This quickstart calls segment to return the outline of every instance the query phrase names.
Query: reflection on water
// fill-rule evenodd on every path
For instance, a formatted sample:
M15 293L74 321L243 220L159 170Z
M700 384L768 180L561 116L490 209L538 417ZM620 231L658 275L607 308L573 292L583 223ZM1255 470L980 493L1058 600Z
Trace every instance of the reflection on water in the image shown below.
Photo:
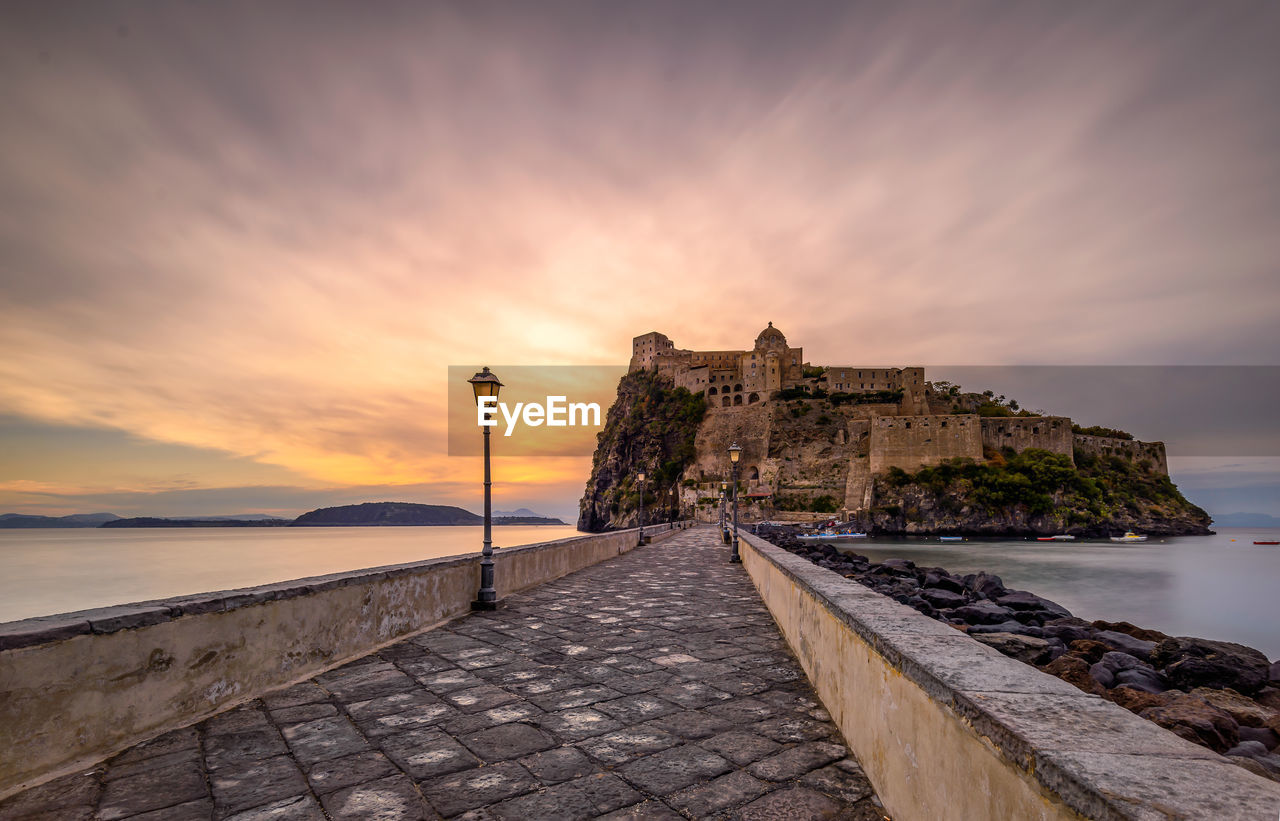
M1008 587L1027 590L1061 603L1081 618L1126 621L1173 635L1188 635L1239 642L1257 648L1273 659L1280 657L1280 620L1276 615L1276 590L1280 580L1280 546L1254 546L1252 540L1277 539L1276 529L1222 528L1218 535L1156 539L1143 543L1121 544L1106 542L969 541L954 544L911 540L875 540L840 546L841 550L862 554L876 561L892 557L906 558L924 566L940 566L959 574L984 570L1000 575Z
M0 622L111 605L250 586L345 571L476 552L481 550L481 528L477 526L447 527L211 528L0 530ZM493 528L494 546L515 546L578 535L573 526L506 526Z

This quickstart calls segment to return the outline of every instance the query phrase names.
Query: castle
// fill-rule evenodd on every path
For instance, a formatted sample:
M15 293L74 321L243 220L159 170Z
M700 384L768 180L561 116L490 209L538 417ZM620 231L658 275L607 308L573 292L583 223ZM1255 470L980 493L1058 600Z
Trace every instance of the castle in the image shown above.
M630 371L651 370L669 378L676 386L706 396L709 410L697 433L697 460L685 469L687 503L694 505L730 474L726 446L734 440L743 448L739 469L749 488L748 497L767 504L782 502L795 510L796 501L826 495L841 501L846 512L852 514L872 507L875 476L895 467L910 472L954 458L981 460L1007 447L1019 452L1034 447L1073 457L1076 451L1118 456L1168 475L1164 443L1151 443L1073 433L1072 420L1061 416L985 416L957 410L952 394L938 392L926 381L923 367L845 366L815 367L804 361L803 348L791 347L782 332L769 323L749 350L692 351L677 348L668 337L655 331L634 338ZM815 411L804 399L810 396L835 400Z

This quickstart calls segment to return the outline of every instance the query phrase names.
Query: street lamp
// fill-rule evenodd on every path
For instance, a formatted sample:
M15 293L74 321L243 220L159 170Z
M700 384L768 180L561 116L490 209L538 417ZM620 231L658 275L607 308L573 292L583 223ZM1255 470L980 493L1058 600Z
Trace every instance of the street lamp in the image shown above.
M471 603L472 610L494 610L497 606L493 564L491 531L492 521L491 497L490 444L490 426L483 427L483 500L483 541L480 588L477 594L477 599ZM503 384L486 366L468 381L472 386L477 404L480 404L483 398L492 397L496 399Z
M741 562L739 551L738 526L738 464L741 456L742 448L735 443L730 444L728 451L732 467L733 497L733 536L730 559L731 564Z
M638 544L644 545L644 483L646 479L646 473L642 471L637 474L637 476L640 486L639 517L639 535Z

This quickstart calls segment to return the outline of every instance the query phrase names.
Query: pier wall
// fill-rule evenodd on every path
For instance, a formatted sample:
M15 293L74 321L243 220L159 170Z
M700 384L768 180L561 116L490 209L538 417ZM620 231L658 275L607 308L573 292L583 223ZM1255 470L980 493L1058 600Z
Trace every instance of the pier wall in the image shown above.
M199 720L279 686L301 680L469 611L479 585L479 553L329 575L256 587L133 604L0 624L0 798L106 757L143 740ZM639 539L636 529L573 537L495 551L495 577L499 598L558 578L633 549ZM676 532L666 524L646 527L646 535L659 542Z
M1280 784L1258 777L1124 709L1001 654L949 626L749 534L741 534L741 555L746 569L816 691L859 760L889 813L898 821L942 819L1011 819L1044 821L1074 819L1274 819L1280 804Z

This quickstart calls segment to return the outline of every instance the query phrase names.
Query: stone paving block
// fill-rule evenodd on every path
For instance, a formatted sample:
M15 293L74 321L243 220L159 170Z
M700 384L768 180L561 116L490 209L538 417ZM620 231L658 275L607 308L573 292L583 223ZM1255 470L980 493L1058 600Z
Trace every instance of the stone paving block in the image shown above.
M822 742L814 742L797 745L747 767L747 771L758 778L768 781L776 782L794 779L814 769L825 765L844 757L848 752L842 745Z
M684 817L661 802L656 800L650 800L601 816L601 821L684 821Z
M0 802L0 821L7 821L32 815L42 811L56 811L81 806L95 806L102 791L98 770L78 773L62 777L17 794Z
M169 732L131 748L112 759L110 763L114 766L132 763L184 750L199 750L199 738L197 730L193 727L189 727Z
M320 718L336 716L338 712L337 707L330 703L313 703L270 711L270 718L278 725L296 724L310 721Z
M544 694L529 694L527 699L548 712L583 706L590 705L619 698L622 694L603 685L596 684L560 690L556 689Z
M724 719L699 711L682 711L654 719L640 726L662 730L688 740L706 738L727 730L734 725Z
M203 798L178 805L155 810L128 817L127 821L210 821L214 816L214 806L212 800L208 798ZM69 821L66 817L58 816L56 821ZM24 821L35 821L32 819L24 819Z
M418 680L455 668L452 663L438 656L425 655L420 657L395 659L394 662L399 669Z
M530 725L519 723L511 723L498 726L462 737L458 740L483 760L489 763L517 758L558 746L559 742L550 735Z
M667 799L672 806L683 811L691 816L699 818L744 804L768 791L772 787L742 771L735 771L704 784L687 788L674 794Z
M776 790L742 807L734 816L742 821L779 821L783 819L790 821L816 821L839 818L846 813L846 805L832 798L808 788L796 786Z
M98 816L105 821L113 821L148 811L170 807L207 797L209 793L200 767L194 763L184 762L160 768L148 769L130 777L118 779L105 784L99 803Z
M599 814L607 813L641 801L644 797L614 773L596 773L566 783L583 792Z
M484 680L467 671L455 669L448 669L423 676L416 677L417 681L430 692L441 695L457 690L463 690L480 686L485 684Z
M726 758L740 767L770 756L783 748L780 744L772 740L746 730L732 730L701 741L698 745Z
M664 699L686 709L694 709L731 699L733 697L700 681L686 680L677 680L666 684L651 692L651 695Z
M571 784L560 784L541 791L529 793L503 802L489 809L489 814L500 821L583 821L597 817L599 814L585 793Z
M147 771L183 765L193 766L201 770L203 762L198 746L173 752L168 754L126 763L118 763L112 762L106 769L102 776L104 783L121 778L125 778L141 774Z
M443 698L464 713L474 713L518 700L518 696L503 689L489 684L484 684L468 689L451 691L444 694Z
M599 702L593 705L594 709L609 715L625 724L635 724L672 713L680 711L680 707L650 694L642 694L628 696L608 701Z
M456 741L441 731L433 730L416 730L385 737L378 740L383 752L403 770L415 779L422 779L440 776L479 766L482 762Z
M345 756L370 749L370 745L345 716L336 716L284 727L282 733L295 759L307 770L320 761Z
M536 779L516 762L506 761L500 763L426 781L420 784L423 793L434 809L442 815L449 816L471 809L499 803L503 800L535 790L540 786Z
M275 710L299 706L306 704L329 701L329 696L327 692L313 681L307 681L292 686L286 689L274 691L263 695L260 699L268 709Z
M411 781L402 774L398 774L342 789L322 797L321 802L332 821L422 821L435 818L435 813L427 807L422 797Z
M720 775L733 769L732 764L720 756L693 744L686 744L655 753L620 767L618 771L629 782L650 794L664 796L688 786L698 781Z
M552 733L562 740L568 742L576 741L597 736L622 727L621 723L604 714L590 708L584 707L549 713L530 719L532 723Z
M608 686L624 694L634 694L651 692L673 680L676 676L663 670L636 675L627 674L614 677L606 680Z
M829 795L837 797L850 804L855 803L874 794L872 786L857 764L846 758L844 761L814 770L800 778L799 783ZM853 763L853 769L843 766L846 762Z
M323 811L312 795L299 795L282 799L224 817L221 821L326 821Z
M806 717L796 716L771 719L756 724L751 728L755 732L782 743L794 743L824 739L831 737L835 731L833 725L816 721Z
M371 717L354 718L355 723L364 734L371 739L412 730L425 728L440 724L459 715L457 710L442 702L419 704L399 712Z
M438 697L424 690L419 689L389 694L363 701L346 704L346 709L353 719L369 719L399 713L419 706L438 705L443 703Z
M242 768L230 768L210 774L210 784L216 806L220 813L228 814L265 805L283 799L305 794L309 791L306 781L296 762L288 756L281 755L254 763Z
M617 730L598 737L577 743L577 746L592 758L606 765L613 766L674 746L682 741L677 736L655 729L647 729L642 727Z
M408 690L415 686L416 680L388 662L381 662L340 676L327 674L316 680L336 698L345 703L368 700L380 696Z
M280 732L273 727L267 729L206 736L204 743L206 768L211 772L227 769L234 769L243 765L288 753L288 749Z
M579 748L571 746L562 746L521 758L518 762L536 777L543 785L551 785L590 774L596 771L596 767Z
M243 706L214 716L203 722L200 728L206 736L210 736L274 730L274 727L263 710L253 706Z
M586 681L577 676L561 670L554 672L548 672L539 677L523 680L507 685L507 689L527 697L538 695L544 695L587 685ZM554 671L556 669L547 665L538 665L546 669ZM546 709L545 705L539 705Z
M388 758L380 752L368 751L340 758L324 761L317 764L308 771L307 778L315 794L322 795L341 789L388 776L398 771Z

